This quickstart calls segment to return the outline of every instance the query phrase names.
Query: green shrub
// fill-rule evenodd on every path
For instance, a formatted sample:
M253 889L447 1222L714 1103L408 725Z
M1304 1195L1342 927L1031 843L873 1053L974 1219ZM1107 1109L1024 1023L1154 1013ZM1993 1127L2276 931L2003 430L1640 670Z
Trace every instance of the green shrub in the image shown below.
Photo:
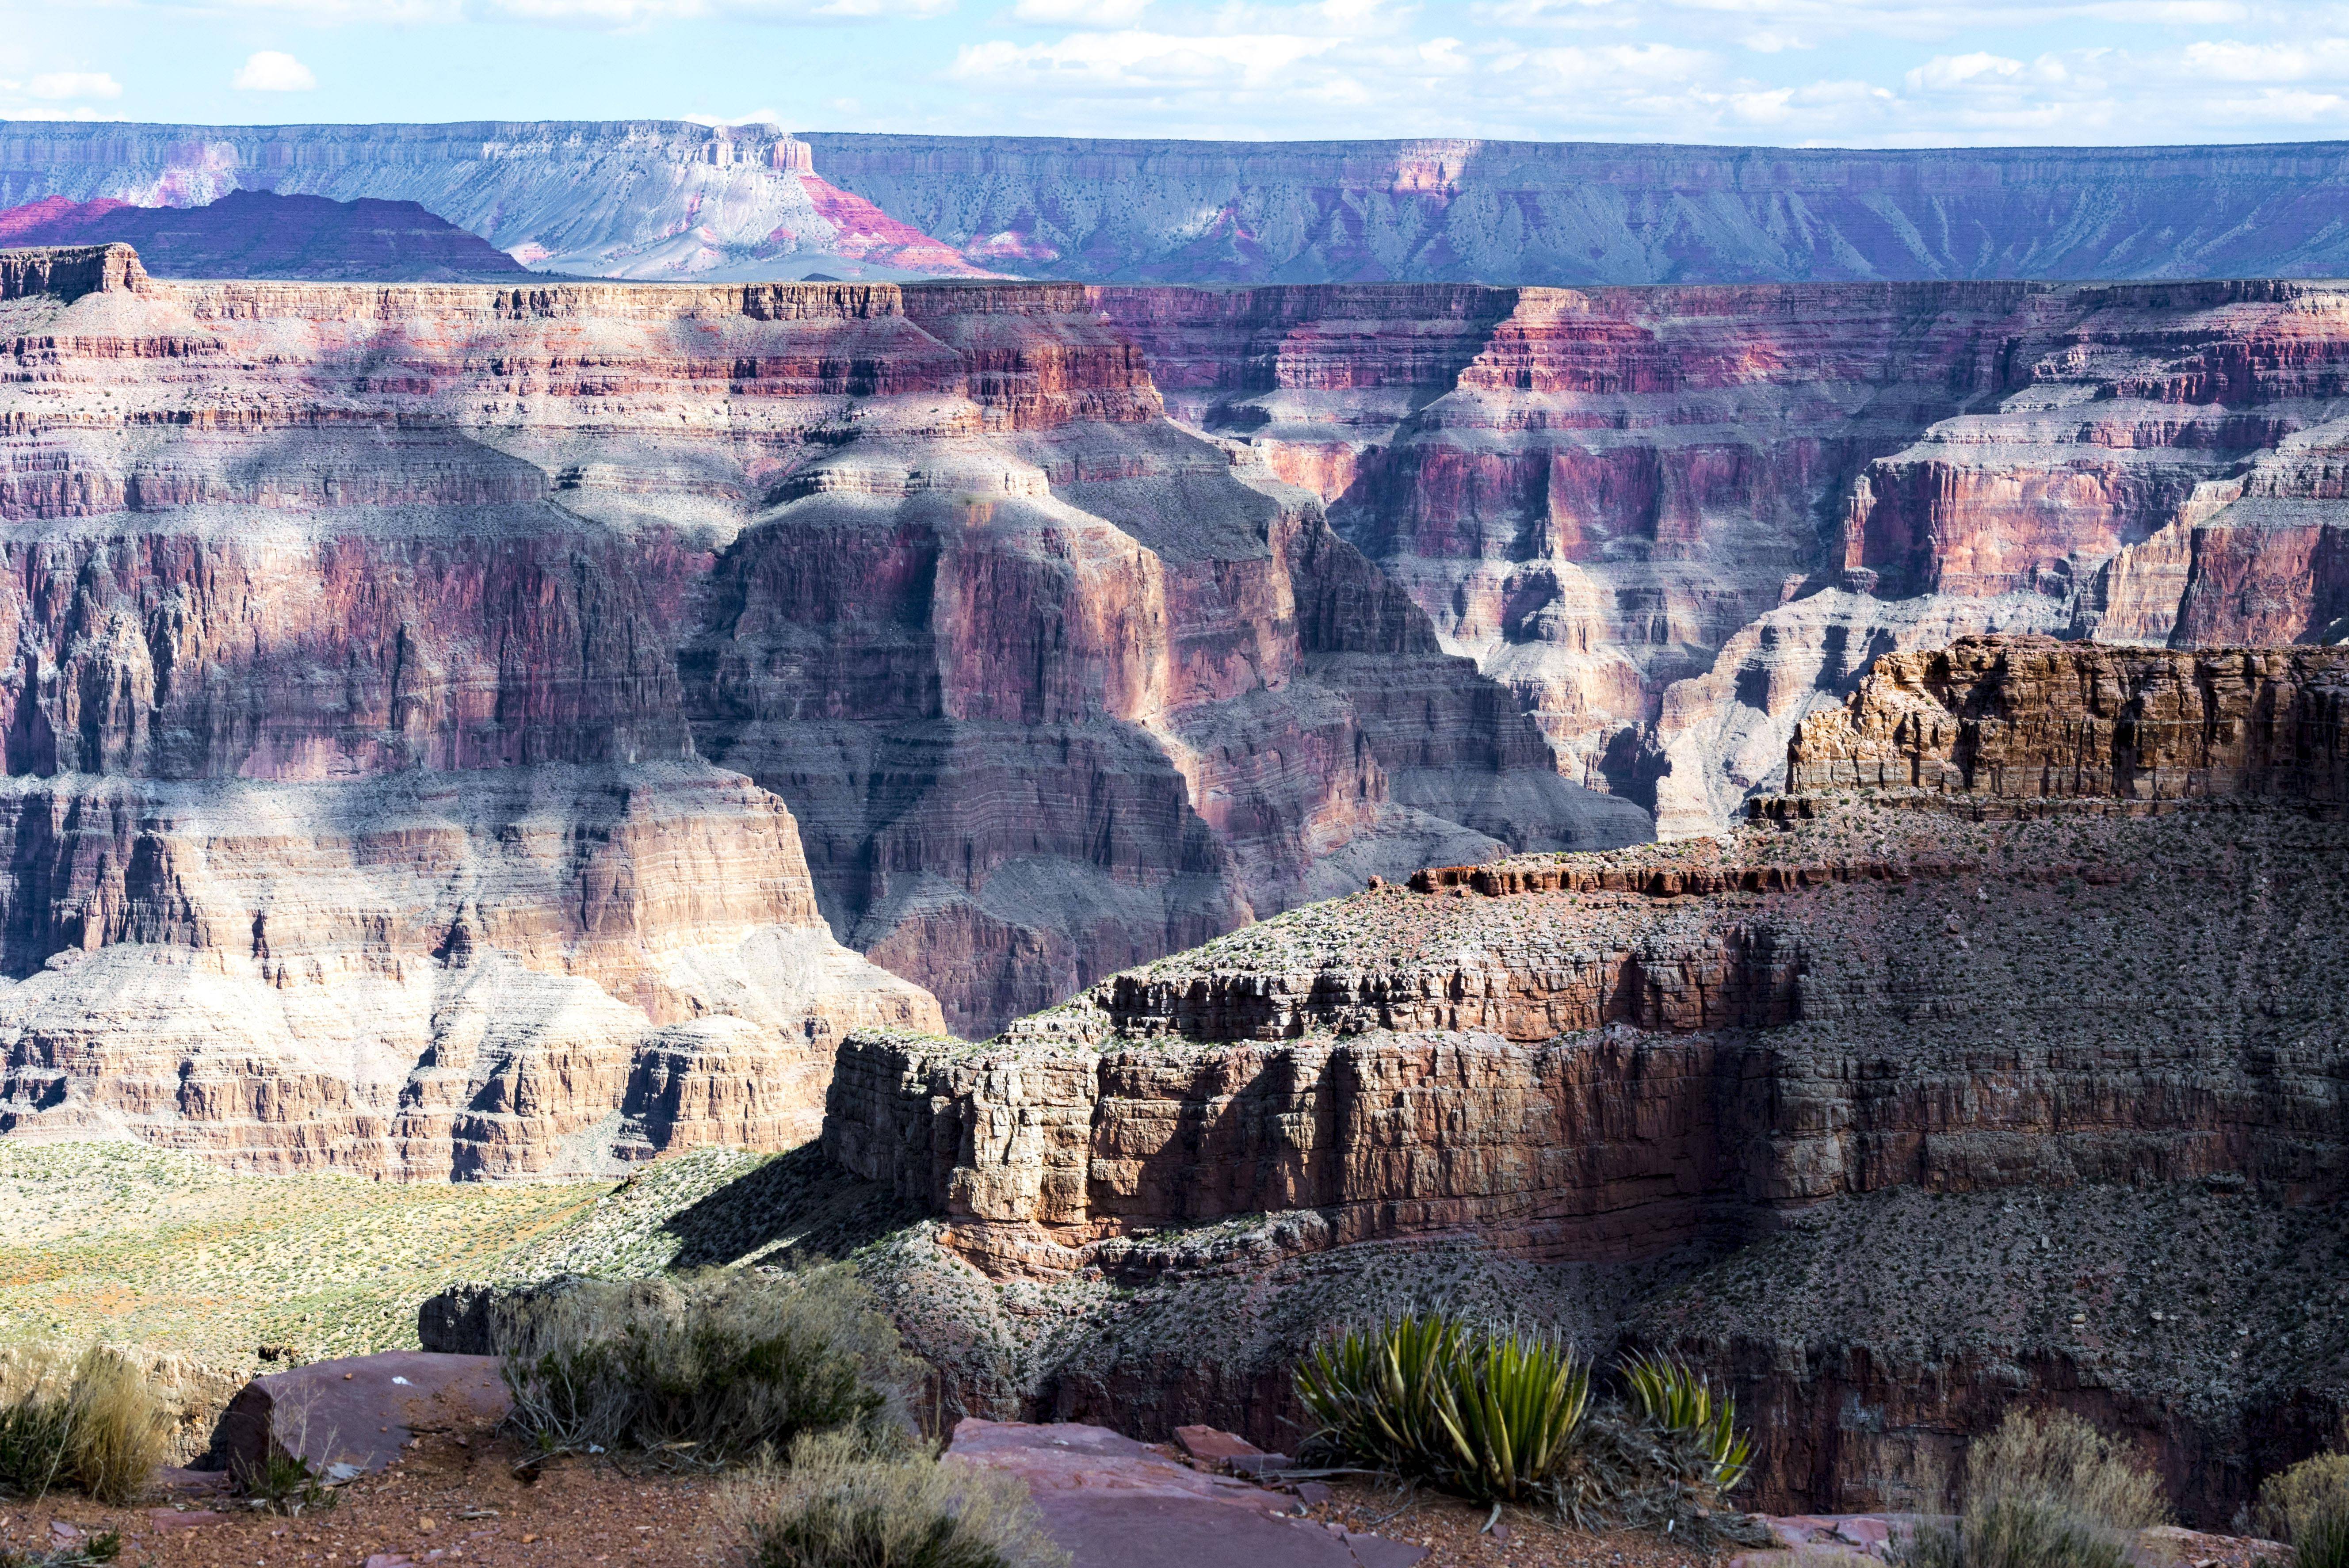
M942 1463L882 1429L804 1435L792 1445L787 1472L755 1474L731 1486L719 1505L740 1542L739 1561L748 1568L1066 1568L1071 1559L1044 1535L1023 1481L949 1459Z
M1549 1335L1466 1325L1448 1314L1415 1313L1327 1339L1302 1358L1296 1371L1297 1394L1318 1428L1302 1449L1308 1458L1424 1480L1485 1501L1544 1502L1583 1529L1648 1528L1676 1531L1700 1547L1723 1542L1767 1546L1771 1537L1726 1501L1748 1470L1752 1445L1735 1428L1733 1402L1675 1357L1644 1357L1625 1363L1626 1398L1593 1404L1588 1367L1563 1341Z
M304 1457L274 1448L258 1466L241 1462L233 1466L232 1482L237 1493L254 1506L288 1517L329 1510L338 1502L338 1496Z
M1378 1327L1344 1333L1309 1354L1296 1373L1299 1397L1320 1427L1311 1442L1316 1452L1407 1476L1424 1478L1481 1501L1526 1501L1541 1494L1561 1467L1588 1401L1588 1370L1565 1342L1547 1334L1465 1325L1442 1314L1407 1314Z
M1622 1369L1627 1387L1627 1405L1652 1428L1679 1440L1673 1447L1686 1449L1701 1471L1703 1482L1723 1494L1740 1485L1751 1465L1751 1442L1734 1429L1734 1402L1724 1394L1716 1394L1707 1380L1677 1357L1644 1354L1629 1359Z
M1372 1328L1350 1330L1322 1342L1300 1362L1294 1379L1299 1398L1319 1429L1307 1442L1309 1451L1341 1463L1357 1463L1408 1476L1433 1475L1439 1469L1448 1447L1437 1416L1433 1387L1457 1358L1461 1326L1455 1319L1434 1314L1407 1314Z
M905 1425L904 1391L915 1370L891 1324L849 1267L827 1264L781 1275L728 1272L683 1282L571 1282L517 1313L504 1333L504 1376L514 1402L509 1423L542 1454L630 1450L664 1465L712 1468L784 1452L802 1433L849 1427Z
M167 1451L172 1421L147 1375L116 1350L94 1346L69 1365L53 1353L35 1352L15 1369L5 1398L0 1398L0 1492L37 1499L57 1486L71 1486L103 1502L119 1505L135 1500Z
M2290 1542L2298 1541L2302 1520L2333 1504L2349 1505L2349 1453L2328 1452L2316 1455L2267 1479L2261 1485L2249 1526L2264 1538Z
M1954 1525L1920 1529L1903 1554L1910 1568L2123 1568L2139 1530L2167 1522L2169 1513L2158 1479L2085 1420L2060 1413L2043 1418L2019 1411L2010 1413L1996 1432L1972 1446L1961 1511Z
M33 1552L16 1553L0 1547L0 1568L95 1568L118 1562L122 1552L119 1532L109 1530L45 1553Z

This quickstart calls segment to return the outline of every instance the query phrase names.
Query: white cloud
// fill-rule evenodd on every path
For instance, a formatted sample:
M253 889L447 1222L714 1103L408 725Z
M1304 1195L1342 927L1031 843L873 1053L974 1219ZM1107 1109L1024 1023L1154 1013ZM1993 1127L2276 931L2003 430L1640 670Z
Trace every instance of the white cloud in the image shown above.
M628 27L667 22L720 19L761 21L875 22L936 17L953 12L958 0L470 0L469 14L488 18Z
M30 97L47 101L99 98L119 98L124 90L109 74L101 72L51 72L35 75L23 88Z
M2196 41L2182 51L2181 58L2188 72L2203 78L2234 82L2273 83L2349 78L2349 39L2322 38L2301 42L2255 44L2236 40Z
M293 56L280 51L264 50L252 54L233 77L232 86L238 90L275 92L305 91L315 89L317 84L313 72Z
M1283 81L1296 65L1338 47L1339 38L1287 35L1176 36L1132 29L1114 33L1077 33L1052 43L1021 46L998 40L963 48L950 70L958 80L1003 84L1024 82L1055 90L1115 94L1153 91L1174 87L1261 88ZM1287 79L1290 91L1301 84Z
M1105 28L1132 27L1139 23L1151 0L1019 0L1012 14L1021 23Z
M2019 77L2025 68L2023 61L1984 52L1974 52L1964 55L1937 57L1924 66L1907 72L1906 82L1911 91L1949 90L1974 84Z

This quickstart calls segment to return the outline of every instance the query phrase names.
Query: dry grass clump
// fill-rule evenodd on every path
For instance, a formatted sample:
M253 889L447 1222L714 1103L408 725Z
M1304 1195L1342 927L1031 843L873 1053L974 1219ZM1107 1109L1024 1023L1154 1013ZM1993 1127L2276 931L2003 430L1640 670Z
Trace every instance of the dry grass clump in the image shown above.
M527 1301L500 1330L505 1378L514 1400L509 1423L541 1453L630 1451L664 1466L711 1468L783 1454L803 1432L908 1426L905 1393L918 1366L903 1352L895 1326L846 1265L823 1265L785 1274L722 1272L693 1280L620 1284L574 1279Z
M2061 1413L2043 1417L2015 1410L1992 1436L1976 1443L1969 1454L1969 1473L1961 1513L1954 1526L1921 1528L1904 1552L1909 1568L2123 1568L2139 1531L2168 1521L2167 1502L2157 1477L2080 1417Z
M899 1428L805 1434L792 1446L788 1470L755 1472L732 1485L719 1503L739 1541L738 1561L749 1568L1067 1568L1071 1558L1046 1536L1020 1479L951 1459L942 1461L919 1450Z
M2337 1493L2320 1502L2296 1522L2293 1539L2294 1568L2349 1568L2349 1498Z
M59 1487L73 1487L101 1501L118 1505L134 1501L167 1452L173 1425L172 1417L145 1372L111 1347L93 1346L69 1363L54 1351L34 1351L17 1359L0 1390L0 1492L35 1500Z

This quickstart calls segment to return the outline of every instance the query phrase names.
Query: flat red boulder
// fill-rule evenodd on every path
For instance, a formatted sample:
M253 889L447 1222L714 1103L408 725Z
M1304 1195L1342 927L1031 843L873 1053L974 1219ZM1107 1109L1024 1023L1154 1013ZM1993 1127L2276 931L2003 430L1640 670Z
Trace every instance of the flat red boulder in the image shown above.
M322 1478L344 1467L335 1479L381 1470L422 1430L467 1430L498 1422L511 1407L497 1357L415 1352L396 1352L326 1361L255 1378L232 1400L214 1432L212 1459L232 1471L261 1463L272 1450L303 1459Z

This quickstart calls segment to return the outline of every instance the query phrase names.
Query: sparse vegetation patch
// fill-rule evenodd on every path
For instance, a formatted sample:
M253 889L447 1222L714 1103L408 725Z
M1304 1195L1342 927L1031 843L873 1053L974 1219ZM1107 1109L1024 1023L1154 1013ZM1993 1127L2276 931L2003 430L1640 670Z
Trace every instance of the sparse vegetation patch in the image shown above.
M760 1473L737 1483L721 1503L740 1542L738 1560L748 1568L1064 1568L1071 1559L1045 1535L1024 1483L1015 1477L951 1460L941 1461L916 1449L900 1429L865 1429L804 1435L792 1446L788 1471Z
M539 1454L626 1452L664 1467L712 1468L781 1456L804 1433L907 1426L904 1391L916 1371L889 1320L848 1266L824 1265L791 1272L718 1272L693 1279L619 1284L581 1279L566 1281L522 1303L502 1328L505 1379L515 1401L509 1423Z

